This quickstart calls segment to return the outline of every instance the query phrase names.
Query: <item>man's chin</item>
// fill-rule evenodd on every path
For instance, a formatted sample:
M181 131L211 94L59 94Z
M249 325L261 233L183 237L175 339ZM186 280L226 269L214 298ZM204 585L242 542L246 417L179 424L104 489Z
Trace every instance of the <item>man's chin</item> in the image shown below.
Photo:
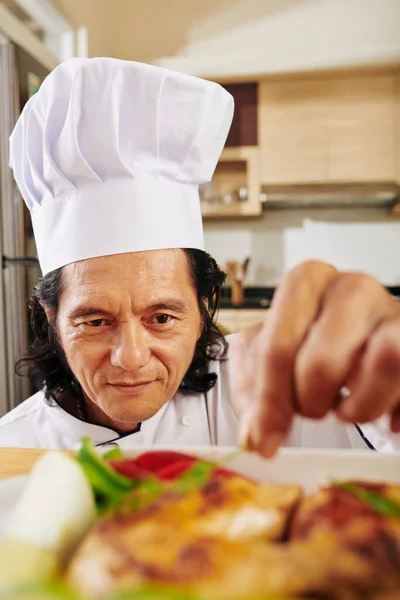
M133 430L137 424L147 420L154 416L164 404L163 402L155 403L153 397L152 401L135 397L130 401L125 396L118 400L114 398L110 398L108 402L101 402L100 407L106 418L105 420L112 422L114 428L121 430Z

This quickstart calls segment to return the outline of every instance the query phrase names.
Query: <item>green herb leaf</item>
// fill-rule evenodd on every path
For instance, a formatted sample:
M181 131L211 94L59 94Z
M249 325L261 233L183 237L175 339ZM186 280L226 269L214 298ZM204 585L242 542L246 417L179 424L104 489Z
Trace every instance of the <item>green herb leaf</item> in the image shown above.
M346 491L365 503L368 506L380 514L391 517L400 517L400 504L397 503L390 499L386 498L374 490L368 489L358 485L346 482L338 482L334 485Z

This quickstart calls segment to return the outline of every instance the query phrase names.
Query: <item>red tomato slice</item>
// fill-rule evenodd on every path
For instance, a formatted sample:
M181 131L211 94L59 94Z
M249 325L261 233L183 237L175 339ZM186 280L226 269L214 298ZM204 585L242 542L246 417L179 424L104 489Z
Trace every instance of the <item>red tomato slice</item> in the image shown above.
M158 474L163 469L178 462L185 462L189 464L192 464L198 460L197 458L180 452L155 450L143 453L135 459L135 463L141 468L151 472L154 474Z
M160 471L171 466L173 469L176 463L184 463L189 467L196 462L197 458L183 453L168 451L150 451L140 455L134 459L126 459L110 461L111 466L120 474L132 479L135 479L152 476L159 476ZM167 478L172 479L172 476Z
M135 459L123 459L121 460L116 460L110 461L110 464L115 471L119 474L134 480L137 479L154 476L150 471L148 471L137 465Z
M177 478L188 471L199 459L193 456L178 452L170 451L156 451L144 452L135 459L125 459L114 461L110 461L111 466L120 474L132 479L135 479L156 476L162 480L173 480ZM237 474L227 469L218 467L214 470L216 475L227 477L231 477Z
M160 470L157 474L158 478L162 480L173 480L177 478L188 471L194 465L193 461L182 460L169 465Z

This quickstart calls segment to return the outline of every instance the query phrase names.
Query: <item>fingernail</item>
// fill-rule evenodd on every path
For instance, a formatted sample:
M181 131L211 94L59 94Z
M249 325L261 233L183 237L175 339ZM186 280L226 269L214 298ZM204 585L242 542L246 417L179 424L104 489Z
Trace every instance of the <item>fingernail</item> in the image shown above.
M396 414L395 417L393 417L391 424L391 431L396 435L400 434L400 414Z
M276 452L283 444L285 440L286 435L281 432L273 432L267 435L260 446L259 450L262 455L266 458L271 458Z

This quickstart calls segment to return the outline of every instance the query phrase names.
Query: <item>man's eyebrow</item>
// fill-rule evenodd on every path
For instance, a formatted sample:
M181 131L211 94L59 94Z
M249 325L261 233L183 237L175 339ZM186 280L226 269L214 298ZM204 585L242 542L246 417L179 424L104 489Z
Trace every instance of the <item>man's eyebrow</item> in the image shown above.
M188 308L187 304L184 300L178 299L167 299L150 305L145 307L145 311L151 312L149 311L164 310L179 313L188 313ZM95 315L104 316L110 316L111 313L98 306L94 305L83 304L77 306L68 314L68 318L72 320L87 318L87 317Z
M67 316L72 320L80 318L85 318L89 316L96 315L106 316L110 314L110 313L102 309L95 305L91 305L83 304L84 305L79 305L74 308Z
M169 299L165 300L149 305L146 309L147 311L162 310L166 310L174 312L183 313L188 312L188 307L187 303L183 300L177 299Z

